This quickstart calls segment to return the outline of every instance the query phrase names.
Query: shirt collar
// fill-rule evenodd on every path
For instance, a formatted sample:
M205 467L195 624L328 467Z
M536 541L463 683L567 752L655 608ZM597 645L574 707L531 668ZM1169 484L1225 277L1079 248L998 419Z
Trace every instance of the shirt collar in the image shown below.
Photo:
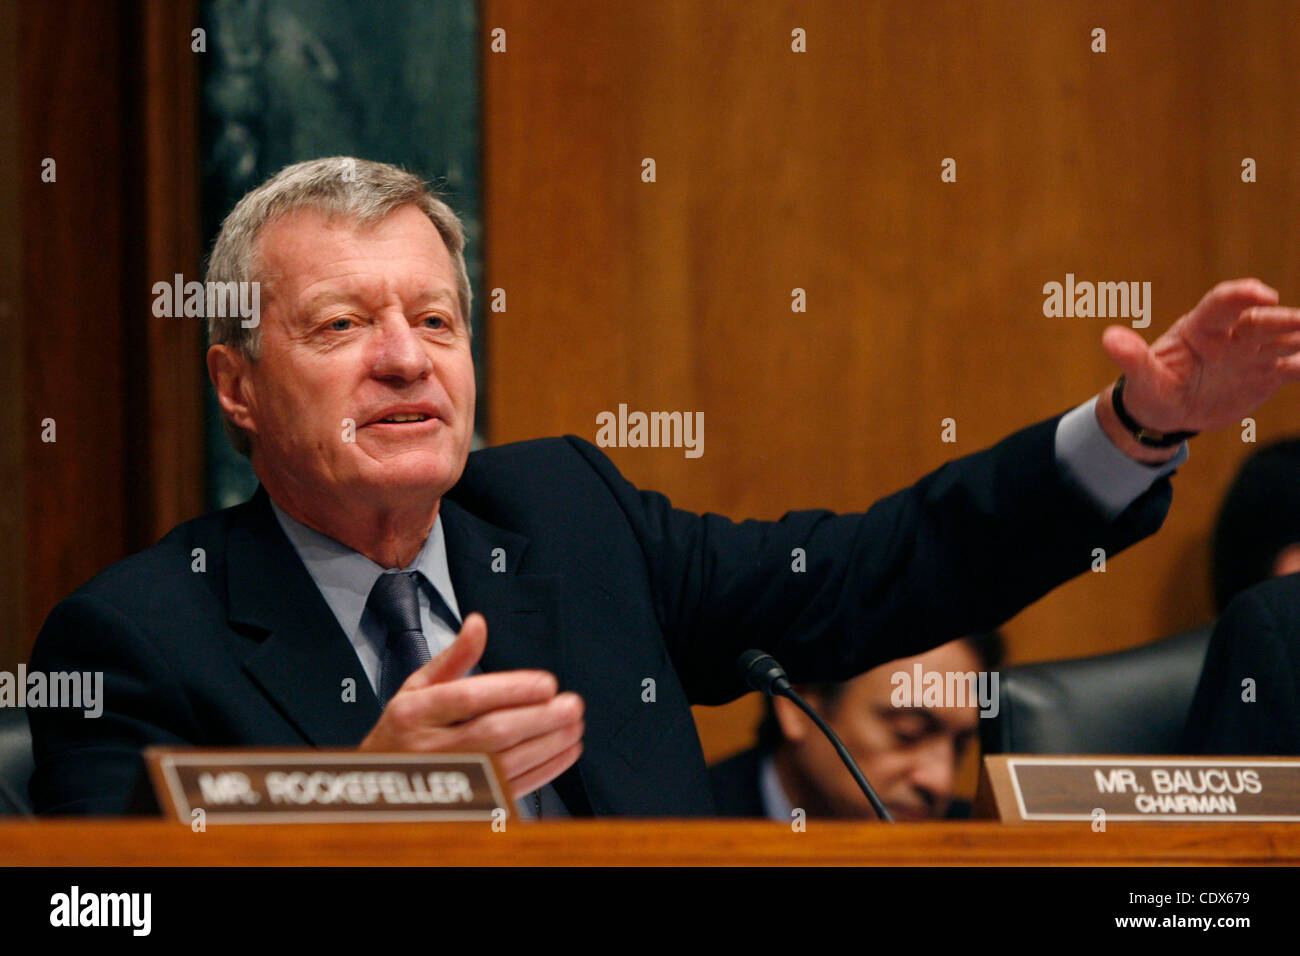
M369 595L377 579L386 569L362 554L296 520L271 501L274 514L346 635L350 637L358 632ZM418 571L438 592L457 616L461 616L452 587L440 512L415 559L404 571Z
M776 768L774 755L769 752L763 755L760 766L759 779L760 791L765 813L768 818L788 822L792 819L793 807L780 781Z

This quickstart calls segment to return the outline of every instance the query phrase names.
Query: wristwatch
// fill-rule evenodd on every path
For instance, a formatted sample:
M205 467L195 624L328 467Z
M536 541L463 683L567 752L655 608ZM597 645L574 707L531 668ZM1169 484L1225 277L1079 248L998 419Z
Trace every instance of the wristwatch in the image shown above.
M1139 443L1147 447L1164 449L1174 447L1186 440L1197 435L1199 431L1180 431L1165 433L1154 431L1139 424L1126 410L1122 399L1126 376L1121 375L1115 384L1112 395L1112 402L1117 418Z

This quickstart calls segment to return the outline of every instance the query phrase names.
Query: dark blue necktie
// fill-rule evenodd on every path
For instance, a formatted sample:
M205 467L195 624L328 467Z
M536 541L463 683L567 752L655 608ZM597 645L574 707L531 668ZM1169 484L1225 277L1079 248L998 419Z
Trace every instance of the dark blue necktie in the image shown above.
M381 706L385 706L407 678L430 659L429 649L420 625L419 588L415 572L385 572L378 577L366 604L386 631L387 639L382 656L379 696Z
M367 606L386 629L388 636L383 657L380 682L380 704L384 707L409 676L431 658L420 624L419 593L419 572L386 571L379 576L368 598ZM425 590L429 597L431 611L446 623L454 633L459 633L462 623L434 587L430 586ZM533 795L535 817L541 818L542 808L540 791L535 791Z

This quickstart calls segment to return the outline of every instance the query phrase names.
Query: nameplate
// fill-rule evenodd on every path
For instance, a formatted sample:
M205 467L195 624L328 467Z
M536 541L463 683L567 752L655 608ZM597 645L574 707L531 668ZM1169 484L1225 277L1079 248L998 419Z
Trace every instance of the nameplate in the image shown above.
M513 817L513 810L490 754L365 753L347 749L207 749L148 747L143 754L163 814L191 824L200 819L206 824L470 821L496 821Z
M1041 756L992 755L985 758L974 816L998 818L1004 822L1072 821L1245 822L1300 822L1300 758L1273 757Z

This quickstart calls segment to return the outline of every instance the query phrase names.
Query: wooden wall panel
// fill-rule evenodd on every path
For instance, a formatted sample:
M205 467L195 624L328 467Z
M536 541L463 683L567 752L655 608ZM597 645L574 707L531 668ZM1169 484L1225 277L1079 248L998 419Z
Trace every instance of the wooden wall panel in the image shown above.
M201 280L203 259L199 222L198 75L201 56L192 50L191 33L198 21L196 0L148 0L140 5L129 42L135 64L128 126L138 159L128 164L128 193L135 205L139 237L127 301L129 345L136 377L128 470L137 487L132 498L131 551L150 546L178 524L204 512L202 395L207 379L203 356L206 339L204 320L157 317L152 313L153 285L178 275Z
M22 230L13 227L0 229L0 338L7 346L0 350L0 577L9 596L0 600L0 669L6 669L17 662L19 637L26 633L25 575L24 440L23 324L20 307L22 291ZM0 130L17 130L19 123L19 85L20 59L16 7L11 4L0 4ZM20 203L19 179L21 164L18 136L0 136L0 208L11 223L16 219Z
M666 492L684 507L761 518L812 505L855 511L946 461L1090 397L1116 374L1098 345L1105 319L1044 319L1042 285L1072 272L1082 279L1153 282L1153 338L1220 278L1256 274L1300 302L1296 201L1300 196L1300 105L1293 88L1300 38L1287 2L1041 4L1037 2L737 3L486 0L482 30L505 29L507 52L484 52L487 288L505 288L509 310L490 317L489 361L494 443L567 432L594 439L596 413L618 407L704 411L705 455L692 461L673 449L611 449L611 457L634 483ZM1095 574L1069 583L1007 625L1014 661L1069 656L1141 644L1209 617L1207 539L1217 501L1250 446L1227 431L1198 439L1176 483L1176 505L1164 530ZM700 717L711 756L744 744L753 703ZM1258 413L1260 442L1300 430L1300 389L1290 388ZM957 419L958 444L940 442L940 419ZM1259 182L1239 181L1243 156L1258 160ZM807 289L808 313L790 313L793 287ZM792 28L807 30L807 54L790 52ZM957 183L940 182L942 158L957 159ZM1107 30L1107 53L1090 52L1092 28ZM656 159L658 182L640 181L642 158Z
M23 659L53 604L114 561L153 542L176 523L199 514L202 506L201 328L194 319L160 319L152 316L152 285L177 273L198 278L197 165L192 0L153 0L113 4L77 0L56 4L26 1L5 7L4 20L14 31L16 56L0 58L4 102L12 107L0 115L0 128L7 143L5 201L16 234L3 245L8 280L0 306L13 308L3 321L17 329L0 374L0 388L19 403L6 413L2 463L6 538L0 567L7 567L0 666ZM46 158L55 161L53 182L41 179ZM46 419L53 419L55 442L42 441Z
M123 116L122 14L113 4L71 3L59 11L30 2L19 7L22 131L19 176L24 254L22 317L24 328L24 407L22 434L27 481L25 504L28 633L19 647L23 657L48 610L75 587L125 553L127 478L124 467L126 415L119 397L124 394L123 292L126 257L122 177ZM40 180L45 158L55 160L54 182ZM56 441L42 441L44 420L53 419Z

